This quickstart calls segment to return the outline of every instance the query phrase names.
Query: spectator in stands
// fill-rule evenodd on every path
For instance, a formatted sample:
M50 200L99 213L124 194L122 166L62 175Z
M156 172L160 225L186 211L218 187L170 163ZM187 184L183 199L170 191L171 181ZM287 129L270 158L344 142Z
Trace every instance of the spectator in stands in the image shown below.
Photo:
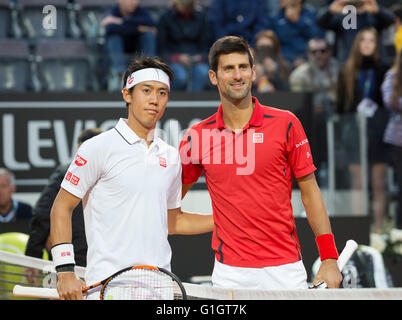
M293 69L308 60L306 56L307 43L310 38L324 35L324 31L319 28L316 24L316 19L317 11L312 6L304 4L305 0L281 0L280 4L281 9L277 15L271 19L268 20L268 25L271 30L272 28L280 40L283 56L291 65Z
M291 90L295 92L311 92L313 95L313 105L315 117L315 131L317 134L317 142L318 146L317 150L318 176L323 175L323 179L319 180L320 184L327 183L325 173L327 162L327 145L326 124L329 116L334 112L336 92L336 87L339 71L339 62L333 57L331 47L326 39L323 37L309 39L307 53L308 61L295 69L291 74L289 80Z
M308 61L292 71L289 80L292 91L299 92L312 92L316 95L314 104L317 112L321 112L327 109L330 113L335 101L336 90L335 89L339 71L339 62L333 57L332 50L327 40L323 37L309 39L307 50Z
M27 220L31 219L32 215L32 207L28 204L19 200L13 199L13 195L16 191L15 177L12 172L5 168L0 168L0 223L4 223L13 222L20 220Z
M367 118L368 159L370 168L372 198L371 207L374 216L384 216L386 207L385 186L385 181L388 156L388 147L383 141L383 135L388 119L388 112L383 106L381 87L387 67L382 63L380 52L379 35L374 26L360 30L356 36L349 57L340 70L337 87L337 112L342 115L341 123L343 128L342 139L348 156L352 191L361 190L362 182L361 159L359 159L359 133L355 115L357 111ZM356 197L352 202L355 212L362 213L362 200L356 192L352 192Z
M239 36L245 38L252 46L256 34L260 31L266 29L267 12L265 0L239 0L235 1L231 0L211 0L209 8L209 16L211 23L213 35L213 40L229 35Z
M277 90L288 90L288 79L290 72L290 68L288 64L284 59L281 53L280 43L278 38L272 30L263 30L256 34L255 43L255 50L254 48L256 73L255 87L258 93L271 93Z
M209 78L208 74L209 68L207 60L210 38L210 29L207 14L201 8L197 7L196 0L173 0L171 8L169 8L160 16L158 26L158 48L159 56L169 63L175 74L175 78L172 87L173 90L186 90L194 92L203 91L209 82Z
M267 16L270 17L275 16L278 12L280 8L280 0L265 0L265 4L267 9Z
M50 252L49 240L50 226L50 211L61 184L67 171L69 164L62 164L56 168L49 178L49 182L42 192L33 209L33 216L30 223L29 237L26 248L25 254L29 256L41 258L44 248ZM81 202L74 211L72 218L72 242L74 245L74 253L77 265L86 267L86 257L87 247L84 226L83 211ZM82 131L78 138L76 150L85 141L97 135L103 131L97 128L90 128Z
M387 143L391 145L391 162L393 166L396 178L398 194L397 195L397 206L395 228L400 230L399 232L402 236L402 48L398 48L395 60L393 67L386 73L385 79L382 85L382 91L385 107L391 111L390 118L385 131L384 140ZM378 217L375 221L376 231L382 230L382 217Z
M139 5L140 0L116 0L117 2L106 15L101 24L105 26L106 34L106 43L105 47L111 64L111 74L109 78L108 90L116 90L121 88L122 77L127 67L127 60L126 55L137 54L142 54L153 57L156 53L156 27L154 22L148 11Z
M347 58L357 32L362 29L368 27L374 27L379 33L394 23L394 16L391 11L383 7L375 0L360 0L356 1L342 0L334 0L331 5L317 15L317 23L322 29L331 30L335 32L336 52L335 54L339 61L343 63ZM343 13L343 8L353 2L357 10L356 11L356 26L351 25L353 20L349 18L351 12Z

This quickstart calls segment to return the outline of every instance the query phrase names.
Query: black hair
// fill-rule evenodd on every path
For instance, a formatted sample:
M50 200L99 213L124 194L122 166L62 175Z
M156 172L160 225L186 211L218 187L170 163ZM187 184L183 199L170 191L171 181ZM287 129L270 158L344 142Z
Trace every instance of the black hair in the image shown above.
M390 9L396 17L400 19L401 21L402 19L402 4L396 4L392 5Z
M315 36L311 38L308 40L308 44L311 41L318 41L316 42L320 41L325 42L327 49L331 50L332 49L332 45L331 44L325 36ZM309 46L308 47L309 49Z
M210 49L208 58L209 60L210 69L216 72L218 67L219 59L220 55L224 54L237 53L243 53L248 54L249 59L250 67L254 65L254 58L250 46L244 38L236 36L226 36L219 39L214 43Z

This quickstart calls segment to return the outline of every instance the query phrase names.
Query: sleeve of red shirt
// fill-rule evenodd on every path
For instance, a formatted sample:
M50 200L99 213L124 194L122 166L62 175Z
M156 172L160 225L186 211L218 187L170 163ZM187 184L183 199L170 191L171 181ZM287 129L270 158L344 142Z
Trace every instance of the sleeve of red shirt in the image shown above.
M313 162L310 145L302 125L298 118L292 114L289 121L287 131L287 147L289 164L296 179L307 175L315 171L316 169Z
M191 128L184 136L180 144L179 149L181 159L182 167L182 184L191 184L197 181L201 175L203 170L201 166L198 161L194 161L191 153L192 149L191 132Z

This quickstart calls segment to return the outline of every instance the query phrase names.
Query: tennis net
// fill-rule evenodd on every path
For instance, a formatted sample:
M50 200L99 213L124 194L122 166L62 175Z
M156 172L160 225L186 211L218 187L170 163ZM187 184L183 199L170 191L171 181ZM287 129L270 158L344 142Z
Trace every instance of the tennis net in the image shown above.
M0 250L0 300L5 300L16 299L13 296L13 289L15 285L19 285L35 287L56 288L56 275L52 261L27 256L10 252L4 250ZM76 267L76 272L79 277L84 278L85 268L80 267Z
M350 288L336 289L314 290L275 290L271 291L265 290L241 290L217 288L207 284L184 283L188 298L192 300L402 300L402 288L378 289L364 288L348 289ZM37 287L56 288L56 277L53 265L51 261L21 255L0 250L0 299L14 299L12 292L15 285L32 286ZM76 267L76 273L79 277L84 278L85 268L80 267Z

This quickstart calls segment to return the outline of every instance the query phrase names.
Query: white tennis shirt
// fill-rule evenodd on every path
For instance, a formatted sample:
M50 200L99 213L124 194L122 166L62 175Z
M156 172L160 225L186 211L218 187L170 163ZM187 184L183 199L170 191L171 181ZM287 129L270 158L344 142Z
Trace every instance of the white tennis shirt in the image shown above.
M181 164L178 151L156 136L149 149L144 139L140 139L128 126L125 119L120 119L115 127L84 142L79 149L66 174L60 187L83 200L85 229L88 246L86 280L87 285L100 281L126 266L141 264L153 265L170 270L171 250L168 240L167 210L181 207Z

